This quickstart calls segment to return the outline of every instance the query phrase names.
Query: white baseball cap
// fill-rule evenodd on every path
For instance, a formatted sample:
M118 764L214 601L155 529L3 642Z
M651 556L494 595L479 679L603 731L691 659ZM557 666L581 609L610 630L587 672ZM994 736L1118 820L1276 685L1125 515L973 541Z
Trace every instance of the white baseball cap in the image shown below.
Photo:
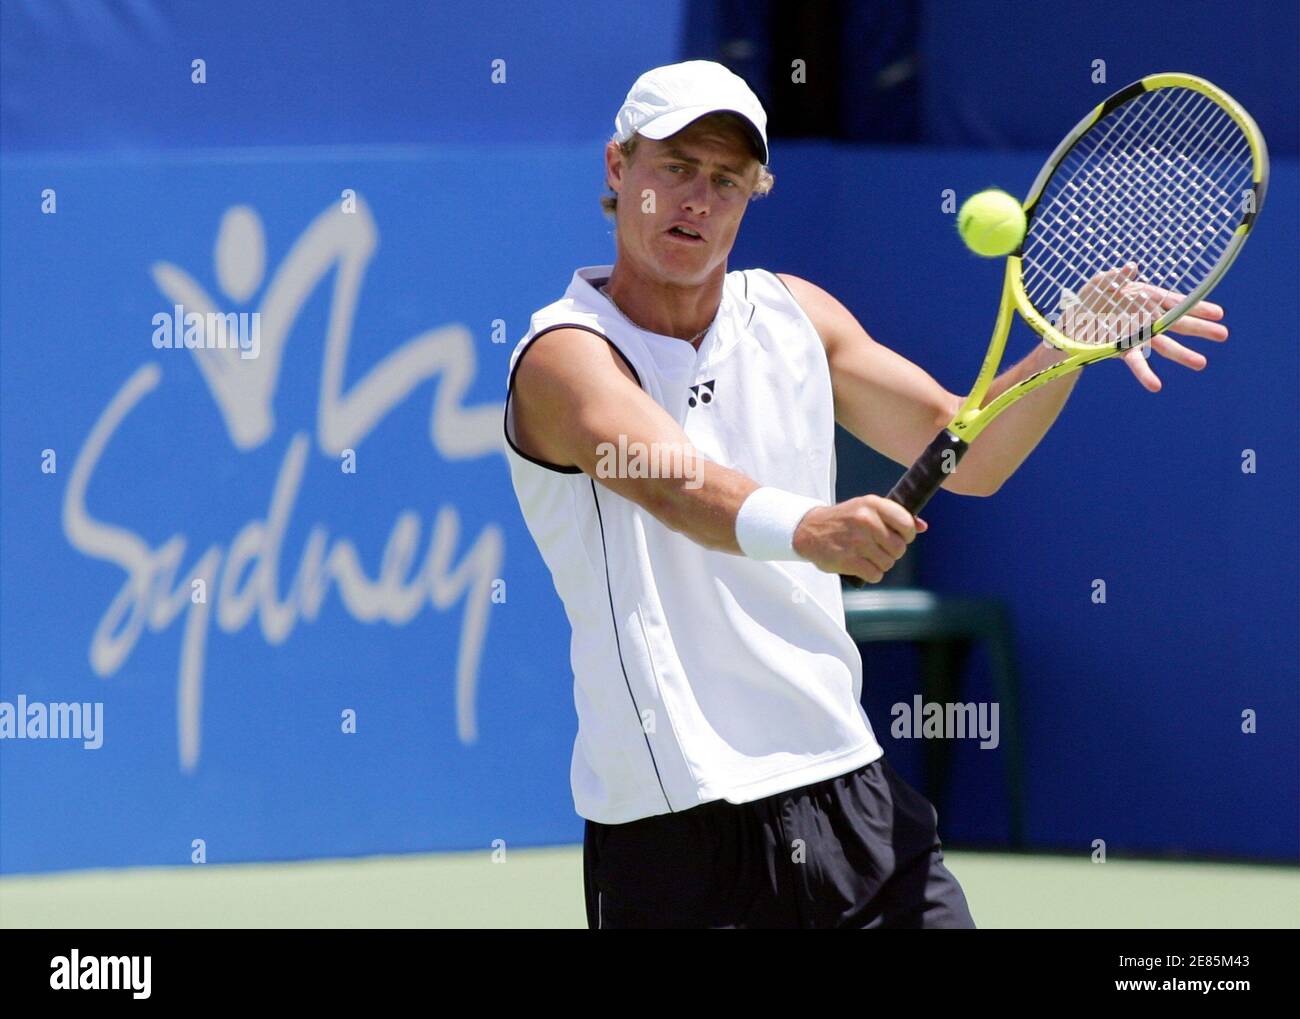
M766 115L760 102L744 80L722 65L711 61L695 60L655 68L642 74L633 85L615 119L615 140L625 143L635 132L654 140L662 140L678 132L696 120L711 113L730 112L739 115L748 125L764 166L769 160L766 132Z

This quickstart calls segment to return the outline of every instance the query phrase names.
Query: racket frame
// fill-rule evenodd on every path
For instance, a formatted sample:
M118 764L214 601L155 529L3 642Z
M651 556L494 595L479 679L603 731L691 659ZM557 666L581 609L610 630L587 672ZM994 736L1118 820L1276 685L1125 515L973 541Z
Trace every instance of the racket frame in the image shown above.
M1180 72L1160 72L1140 78L1100 103L1074 126L1045 162L1022 204L1028 227L1051 178L1075 146L1103 118L1136 97L1164 88L1188 88L1212 100L1236 122L1248 141L1252 159L1253 208L1244 214L1228 245L1202 282L1181 301L1135 335L1109 344L1081 342L1070 338L1040 313L1029 301L1022 278L1022 247L1008 256L998 314L990 343L977 379L952 421L933 440L886 496L916 515L951 475L972 441L1013 402L1060 377L1145 344L1168 329L1216 285L1238 255L1263 205L1268 182L1269 162L1266 143L1253 118L1232 97L1207 80ZM1066 354L1065 358L1021 380L984 406L984 400L1001 364L1013 319L1016 313L1047 343ZM845 578L854 587L863 586L858 578Z
M1163 72L1142 77L1102 102L1076 124L1045 162L1022 205L1029 224L1054 173L1083 136L1107 115L1137 97L1162 88L1179 87L1191 89L1211 99L1235 121L1247 139L1252 157L1253 210L1245 213L1227 247L1199 285L1135 337L1122 337L1114 343L1085 343L1071 338L1046 319L1031 303L1024 287L1020 249L1007 258L1001 301L990 344L974 385L952 420L912 467L926 483L905 485L906 474L888 495L916 514L942 483L930 488L935 476L932 463L927 469L920 461L942 455L950 466L942 475L952 474L966 447L1005 409L1030 392L1083 367L1125 353L1167 330L1217 284L1240 252L1263 203L1268 177L1268 154L1263 137L1251 116L1229 95L1205 79L1178 72ZM1021 380L984 406L984 400L1002 361L1013 317L1016 312L1044 341L1069 356Z

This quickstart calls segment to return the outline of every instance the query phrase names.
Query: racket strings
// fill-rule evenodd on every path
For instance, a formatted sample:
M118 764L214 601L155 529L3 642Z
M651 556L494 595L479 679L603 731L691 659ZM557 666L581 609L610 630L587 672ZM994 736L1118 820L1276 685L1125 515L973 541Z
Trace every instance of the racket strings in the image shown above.
M1244 212L1243 195L1254 179L1249 139L1225 109L1208 97L1189 88L1171 87L1147 93L1117 108L1078 140L1051 177L1035 209L1022 254L1022 276L1029 302L1047 318L1058 311L1084 312L1076 339L1113 345L1147 329L1166 312L1163 290L1183 298L1208 278L1229 247ZM1128 263L1137 264L1137 279L1160 289L1154 292L1128 284L1117 272Z
M1202 273L1209 271L1214 259L1203 254L1198 258L1188 257L1189 240L1199 228L1186 213L1190 205L1183 196L1190 190L1187 181L1173 181L1182 188L1167 186L1155 192L1151 166L1115 156L1116 143L1129 144L1138 119L1129 116L1110 125L1100 145L1092 147L1106 153L1090 162L1078 151L1067 170L1075 174L1066 180L1076 187L1066 189L1065 211L1077 224L1083 210L1077 195L1089 193L1111 199L1096 206L1104 212L1101 231L1094 227L1089 242L1101 251L1103 258L1113 264L1132 257L1134 252L1143 250L1142 238L1149 239L1152 224L1158 219L1166 224L1165 253L1182 253L1172 267L1148 265L1146 275L1174 288L1186 279L1199 260ZM1124 218L1115 206L1115 196L1133 193L1139 186L1147 189L1148 194L1164 195L1165 203L1160 208ZM1059 262L1068 263L1068 230L1044 217L1048 235L1057 243L1046 243L1051 253ZM1157 126L1147 140L1147 151L1160 153L1160 146L1170 135L1174 119L1158 110L1150 119ZM1119 298L1093 294L1093 307L1102 311L1119 308ZM1067 281L1049 270L1046 274L1055 290L1068 289ZM1126 235L1113 227L1126 223L1137 228L1138 236L1131 231ZM1230 208L1233 196L1219 188L1221 204ZM1219 164L1234 154L1218 144ZM1223 135L1204 135L1216 144ZM1205 191L1205 180L1191 182ZM1041 288L1035 288L1035 296L1042 302ZM1203 127L1203 120L1184 120ZM1211 255L1222 253L1211 245ZM1183 104L1191 100L1185 94Z
M1174 288L1186 279L1199 260L1203 271L1208 272L1214 259L1203 254L1191 258L1191 239L1199 228L1188 213L1191 206L1184 196L1196 188L1213 197L1216 190L1225 209L1232 205L1232 195L1224 189L1206 187L1213 177L1203 173L1196 181L1173 181L1183 187L1167 186L1155 191L1156 180L1150 165L1129 158L1120 145L1130 145L1138 121L1137 117L1117 118L1095 149L1104 153L1090 162L1077 151L1066 167L1067 181L1062 208L1077 224L1083 217L1081 194L1103 199L1096 206L1103 214L1100 229L1092 228L1091 244L1100 249L1104 258L1115 264L1132 257L1135 251L1142 251L1156 221L1166 224L1164 253L1172 258L1173 266L1144 265L1147 277ZM1156 127L1146 140L1146 152L1159 154L1168 161L1160 147L1171 137L1176 119L1157 108L1150 119ZM1140 210L1125 218L1116 206L1117 196L1130 195L1144 187L1148 194L1166 199L1159 209ZM1057 243L1045 244L1058 262L1066 263L1070 237L1060 222L1044 217L1045 232ZM1054 291L1068 289L1067 282L1049 270L1046 274ZM1118 297L1107 298L1102 294L1099 311L1117 310L1120 304ZM1223 160L1233 156L1219 143L1220 162L1213 168L1220 171ZM1044 301L1043 287L1035 288L1035 298ZM1183 97L1184 106L1197 94L1188 92ZM1183 117L1191 124L1203 127L1203 121ZM1223 133L1205 136L1217 144ZM1211 245L1209 250L1214 257L1222 253ZM1128 233L1115 227L1129 226ZM1185 115L1185 107L1173 112Z
M1224 223L1232 218L1231 208L1238 198L1220 184L1216 176L1222 174L1227 160L1249 157L1249 147L1236 125L1217 105L1198 93L1187 89L1187 94L1202 106L1201 116L1188 118L1193 131L1200 130L1202 139L1211 142L1219 151L1219 156L1208 172L1202 170L1199 162L1185 158L1181 167L1182 172L1190 171L1199 175L1197 179L1184 182L1184 194L1202 194L1206 203L1213 206L1216 200L1222 199L1222 209L1210 208L1211 227L1208 234L1212 242L1221 237L1224 241L1205 266L1207 272L1226 247L1232 231L1224 234L1221 229L1223 222L1216 223L1221 210ZM1183 234L1173 238L1187 248L1187 241L1197 228L1191 214L1181 220L1170 214L1171 229L1175 232L1181 228ZM1224 148L1223 141L1234 131L1243 143L1242 151L1234 153ZM1171 136L1176 125L1162 112L1161 117L1168 125L1157 142L1163 143ZM1204 128L1207 122L1215 113L1219 114L1217 134L1212 134ZM1178 211L1191 212L1186 202L1180 201Z
M1103 221L1104 225L1124 224L1126 219L1116 216L1113 199L1118 194L1132 194L1139 185L1149 189L1148 193L1166 196L1167 202L1158 212L1168 225L1171 251L1186 250L1197 225L1186 215L1180 217L1177 212L1188 212L1188 203L1181 198L1177 187L1166 187L1160 191L1150 191L1155 183L1150 168L1130 159L1117 158L1111 153L1097 160L1092 167L1069 167L1077 176L1084 175L1083 188L1111 201ZM1192 182L1181 181L1183 196L1198 186L1212 202L1216 190L1225 210L1230 210L1234 196L1225 189L1211 186L1214 178L1202 172L1200 179ZM1158 126L1147 142L1147 152L1158 152L1173 130L1173 119L1157 109L1151 120ZM1104 249L1111 259L1124 257L1126 251L1134 250L1132 237L1120 237L1112 230L1100 238L1107 244ZM1149 228L1154 216L1132 216L1131 223L1141 228ZM1220 161L1212 169L1221 172L1223 160L1233 156L1219 144ZM1163 282L1176 283L1179 278L1167 273ZM1128 118L1129 136L1136 118ZM1111 130L1106 141L1115 142L1115 133ZM1212 134L1204 136L1217 143L1220 139ZM1188 91L1185 97L1196 98L1198 94ZM1189 123L1200 126L1201 122L1188 118ZM1207 101L1206 105L1212 110L1218 108ZM1121 134L1120 141L1127 142L1127 137ZM1114 178L1106 188L1107 177ZM1184 259L1190 267L1194 260ZM1207 260L1206 269L1213 263ZM1191 164L1198 171L1199 165Z
M1191 256L1197 227L1184 196L1199 187L1212 202L1218 189L1209 175L1202 173L1200 179L1176 181L1182 188L1167 187L1151 193L1166 200L1160 208L1126 221L1114 202L1115 196L1134 193L1138 188L1151 188L1156 184L1149 167L1113 150L1089 166L1070 166L1082 179L1064 206L1078 216L1077 194L1093 194L1103 197L1104 224L1112 229L1096 231L1095 242L1115 265L1129 260L1142 239L1150 236L1152 222L1158 219L1167 225L1165 253L1172 258L1172 264L1147 264L1145 278L1175 290L1199 264L1203 273L1208 273L1222 250L1211 244L1208 255ZM1157 319L1166 309L1156 294L1117 285L1110 291L1096 287L1088 294L1086 323L1094 326L1107 318L1106 327L1077 338L1109 343L1123 334L1139 332ZM1157 126L1145 142L1145 150L1170 162L1165 148L1175 127L1177 115L1187 116L1186 104L1198 94L1189 91L1182 97L1184 105L1171 111L1155 109L1150 120ZM1116 137L1115 124L1104 142L1125 142L1132 133L1136 118L1128 118L1127 130ZM1184 175L1189 166L1200 171L1195 161L1173 167L1175 174ZM1116 230L1114 226L1127 224L1138 232ZM1213 169L1220 169L1225 150L1218 144L1220 160ZM1203 119L1187 118L1189 123L1203 127ZM1207 135L1217 145L1221 138Z

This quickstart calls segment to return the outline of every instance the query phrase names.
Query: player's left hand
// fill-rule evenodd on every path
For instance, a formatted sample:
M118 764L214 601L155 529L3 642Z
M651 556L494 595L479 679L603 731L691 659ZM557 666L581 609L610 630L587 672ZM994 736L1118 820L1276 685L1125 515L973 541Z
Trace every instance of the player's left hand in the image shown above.
M1203 370L1207 363L1206 357L1174 340L1169 333L1221 343L1228 339L1229 331L1223 323L1224 309L1213 302L1201 301L1194 305L1171 325L1167 331L1154 337L1147 343L1126 352L1122 357L1140 384L1150 392L1158 392L1163 384L1150 366L1150 348L1167 359L1196 371ZM1131 288L1139 288L1143 299L1159 303L1160 313L1176 306L1184 296L1149 284L1134 281L1126 285Z
M1227 327L1222 324L1225 309L1210 301L1200 301L1173 323L1167 331L1125 352L1122 357L1140 384L1150 392L1158 392L1163 386L1149 362L1151 350L1174 362L1196 371L1202 370L1208 364L1205 356L1174 340L1169 333L1223 343L1229 335ZM1134 262L1100 274L1080 289L1079 300L1084 309L1094 310L1099 316L1103 308L1109 313L1149 323L1180 303L1185 295L1137 280L1138 268Z

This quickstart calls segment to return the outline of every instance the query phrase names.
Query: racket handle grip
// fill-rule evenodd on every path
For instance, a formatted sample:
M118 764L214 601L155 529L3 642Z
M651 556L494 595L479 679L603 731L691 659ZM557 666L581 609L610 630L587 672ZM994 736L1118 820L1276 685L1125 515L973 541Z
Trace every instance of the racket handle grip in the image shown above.
M967 442L945 429L938 435L889 492L886 497L898 503L915 516L928 502L955 469L969 447Z
M955 469L969 447L968 442L944 429L931 443L888 493L886 497L899 504L914 516L923 508ZM843 581L852 588L861 588L865 584L860 578L842 575Z

